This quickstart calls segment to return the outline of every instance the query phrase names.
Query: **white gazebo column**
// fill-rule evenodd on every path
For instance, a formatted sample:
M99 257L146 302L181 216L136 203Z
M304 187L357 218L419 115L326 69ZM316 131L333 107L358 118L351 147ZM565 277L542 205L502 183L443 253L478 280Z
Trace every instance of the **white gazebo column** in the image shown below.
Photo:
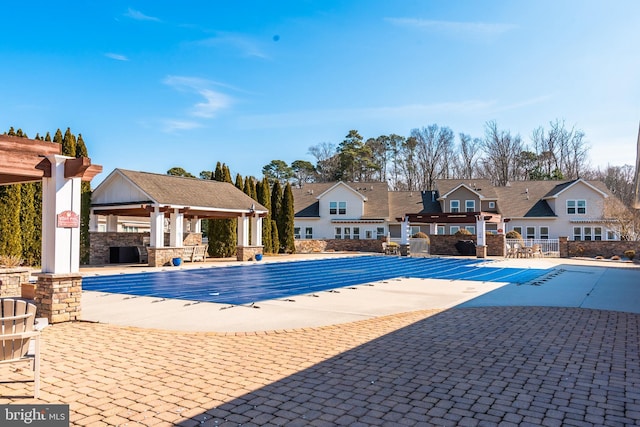
M256 215L251 217L251 227L253 231L251 238L251 246L263 246L262 239L262 224L263 218Z
M160 248L164 247L164 213L160 211L160 207L155 206L153 211L150 216L150 247L155 248Z
M49 322L54 323L80 319L81 309L82 277L79 273L80 247L81 180L80 175L66 176L65 165L67 160L76 160L69 157L57 155L51 155L46 158L50 165L50 174L46 173L42 181L42 273L37 274L37 285L35 289L35 299L38 312L40 316L48 318Z
M118 216L114 215L108 215L107 217L106 228L107 232L117 232L118 230L117 226L118 224Z
M89 220L89 231L93 232L97 232L98 230L98 216L95 214L93 209L92 208L90 213Z
M191 232L200 233L201 233L202 229L201 228L201 223L200 219L196 216L190 220L191 224Z
M170 215L170 247L183 247L184 233L183 235L184 219L184 215L179 208L174 208Z
M429 225L430 231L429 229L429 234L434 235L438 235L438 224L436 223L430 223Z
M237 230L238 246L243 247L249 246L249 218L243 213L242 216L238 218L237 226Z
M476 256L479 258L486 258L487 253L486 242L486 223L484 215L476 215L476 231L477 237Z
M409 220L408 216L405 216L401 225L401 234L400 251L402 256L409 256L409 247L410 227Z

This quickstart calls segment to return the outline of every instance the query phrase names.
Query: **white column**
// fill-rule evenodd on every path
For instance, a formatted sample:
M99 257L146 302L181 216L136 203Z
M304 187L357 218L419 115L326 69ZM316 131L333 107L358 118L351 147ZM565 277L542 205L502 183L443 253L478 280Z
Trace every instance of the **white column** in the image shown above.
M191 220L191 232L200 233L201 231L201 223L200 219L197 216L192 219Z
M116 215L108 215L107 217L107 221L106 226L107 232L117 232L118 230L117 226L118 224L118 216Z
M410 230L409 220L408 217L404 217L403 221L401 225L401 245L405 245L409 244Z
M242 247L249 246L249 218L244 214L238 218L237 225L237 229L238 245Z
M183 247L184 233L183 235L184 219L184 214L180 212L180 209L174 208L170 215L170 247Z
M79 272L80 244L81 178L65 178L65 161L71 157L52 155L47 157L51 165L51 177L43 177L42 187L42 273L64 274Z
M262 239L262 218L256 215L251 217L251 227L253 231L251 237L251 246L263 246Z
M428 232L432 235L437 235L438 233L438 224L436 223L431 223L429 224L430 230L430 232Z
M93 209L91 209L89 219L89 231L93 232L97 232L98 230L98 216L96 215L95 214Z
M483 215L477 215L476 218L476 225L477 241L477 245L480 246L486 246L486 224L485 219Z
M164 213L160 211L159 206L155 206L153 211L150 216L150 247L155 248L160 248L164 247Z

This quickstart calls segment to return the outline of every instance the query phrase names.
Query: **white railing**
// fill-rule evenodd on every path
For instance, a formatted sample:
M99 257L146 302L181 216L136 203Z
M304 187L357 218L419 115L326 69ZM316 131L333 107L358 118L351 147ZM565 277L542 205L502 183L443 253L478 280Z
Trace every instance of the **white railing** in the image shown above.
M509 248L513 248L517 245L528 247L532 247L535 245L540 245L541 252L543 256L551 258L560 256L559 249L559 240L557 239L505 239L506 247L505 253L509 253Z

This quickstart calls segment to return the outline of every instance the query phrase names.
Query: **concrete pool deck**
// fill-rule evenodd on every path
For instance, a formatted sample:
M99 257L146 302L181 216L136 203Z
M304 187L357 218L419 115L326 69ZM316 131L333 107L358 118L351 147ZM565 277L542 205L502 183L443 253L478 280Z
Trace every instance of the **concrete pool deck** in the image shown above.
M244 305L233 305L85 291L82 298L82 319L88 321L156 329L234 333L243 332L255 332L325 326L362 320L399 313L430 309L440 310L455 307L524 306L545 306L590 308L640 313L640 266L629 262L553 259L489 259L490 266L545 269L550 271L539 279L522 285L481 281L398 278L283 299L266 300ZM137 267L109 267L83 270L83 275L102 274L124 274L128 272L159 271L177 267L153 268ZM265 262L352 256L345 254L315 254L284 257L266 257ZM189 264L176 268L204 268L204 263ZM216 267L230 264L225 262L215 262L205 267Z

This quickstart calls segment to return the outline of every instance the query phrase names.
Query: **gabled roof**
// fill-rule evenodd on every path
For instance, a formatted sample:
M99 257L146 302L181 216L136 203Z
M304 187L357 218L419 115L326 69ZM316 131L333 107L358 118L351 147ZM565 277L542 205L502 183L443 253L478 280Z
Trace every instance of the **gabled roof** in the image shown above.
M394 191L389 193L390 209L390 219L395 220L402 217L406 214L410 213L414 214L427 213L442 213L441 206L438 200L438 194L434 191Z
M439 179L435 181L435 188L440 195L440 198L446 198L453 192L462 187L464 187L476 194L481 198L488 199L493 199L497 198L494 188L490 180L484 179L458 180L460 179Z
M319 197L324 196L338 185L344 185L357 194L362 198L364 205L364 214L361 219L384 219L389 218L389 195L388 184L381 182L332 182L328 183L307 183L302 187L292 188L294 200L294 212L296 218L316 218L320 217L319 206Z
M92 207L110 205L108 206L127 205L138 203L156 204L164 206L181 207L209 210L220 210L238 212L267 212L266 208L238 189L230 183L207 180L166 175L120 169L116 169L94 190ZM141 200L133 200L138 194ZM122 187L114 189L114 185Z
M595 191L603 195L603 197L609 197L609 193L604 183L600 181L587 181L579 178L575 180L565 182L556 186L543 197L546 198L555 198L565 191L579 183L582 183L589 187Z

